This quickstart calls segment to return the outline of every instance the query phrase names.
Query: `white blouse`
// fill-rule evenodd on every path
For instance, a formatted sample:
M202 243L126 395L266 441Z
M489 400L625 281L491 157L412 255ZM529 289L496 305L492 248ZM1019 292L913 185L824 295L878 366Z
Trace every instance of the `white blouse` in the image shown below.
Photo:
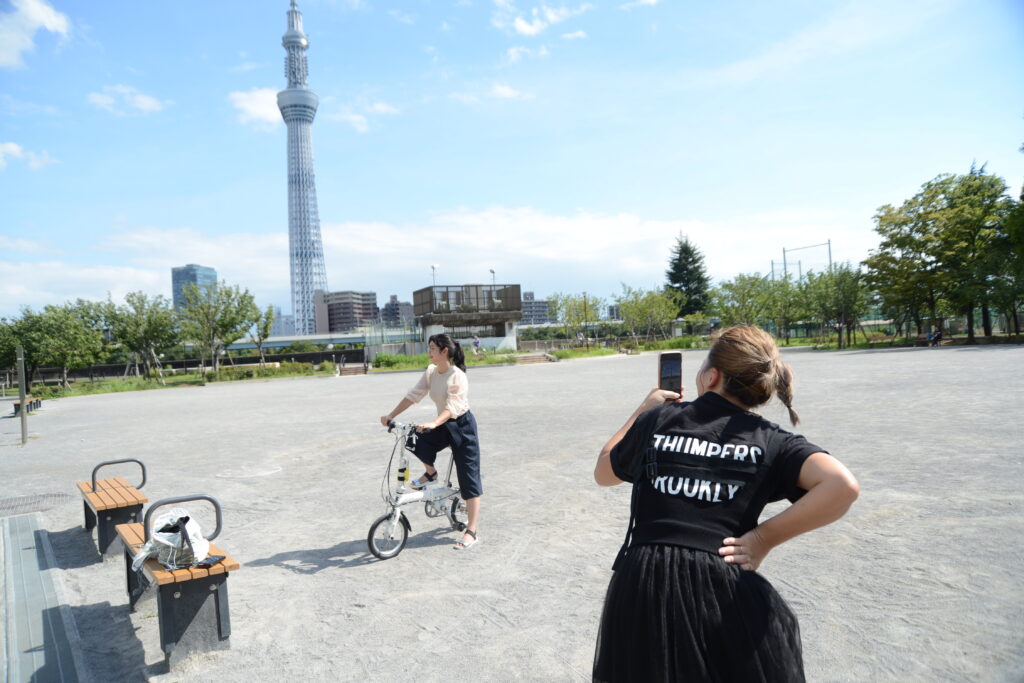
M452 419L457 418L469 411L468 394L468 381L464 372L452 364L446 373L439 372L436 365L430 364L418 382L409 392L405 398L412 402L417 403L429 394L436 406L439 414L446 409L451 413Z

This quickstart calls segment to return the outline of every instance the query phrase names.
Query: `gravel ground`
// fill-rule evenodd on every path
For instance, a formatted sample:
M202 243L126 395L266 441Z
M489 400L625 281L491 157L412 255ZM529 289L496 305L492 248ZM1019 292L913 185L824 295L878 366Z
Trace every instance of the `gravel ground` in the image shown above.
M53 505L42 513L58 566L51 571L75 618L87 674L95 680L185 680L210 675L227 682L298 675L304 680L558 680L588 680L603 595L628 516L629 488L600 489L591 478L595 454L654 384L657 354L574 360L548 365L472 368L470 399L481 430L484 484L479 545L464 553L451 550L455 534L416 505L407 510L414 533L398 558L380 562L368 554L365 538L371 522L384 511L379 489L393 441L377 421L418 379L415 373L244 382L48 401L30 419L30 442L19 446L19 420L0 418L0 500L36 494ZM801 619L808 679L815 681L1018 681L1024 679L1024 591L1018 582L1024 547L1022 419L1024 348L990 346L838 352L786 351L797 377L795 402L806 436L841 458L861 480L862 496L844 520L777 548L761 567ZM120 556L99 560L93 539L82 529L81 508L75 487L99 461L134 456L147 463L149 500L191 493L210 493L224 504L224 530L217 542L244 564L230 579L232 649L190 657L171 673L164 672L153 598L129 615ZM703 352L684 352L684 373L691 391ZM421 421L431 416L428 400L402 416ZM202 504L190 504L206 530L214 527ZM769 405L763 414L783 423L783 409ZM137 478L127 466L109 472Z

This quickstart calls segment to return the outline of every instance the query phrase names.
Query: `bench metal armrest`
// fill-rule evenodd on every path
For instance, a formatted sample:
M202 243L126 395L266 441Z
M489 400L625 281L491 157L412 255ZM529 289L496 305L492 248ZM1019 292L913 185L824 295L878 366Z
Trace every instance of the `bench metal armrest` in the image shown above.
M219 535L222 529L222 510L221 505L217 499L211 496L203 494L194 494L192 495L182 496L162 499L152 504L145 514L143 522L144 530L144 541L148 542L150 535L150 519L155 510L162 506L179 503L198 500L205 500L210 502L214 507L216 518L216 526L213 533L205 536L207 540L212 541Z
M96 475L99 469L106 466L117 464L133 462L139 464L142 471L142 482L135 488L139 489L143 488L147 480L146 473L146 468L142 461L133 458L123 459L101 462L92 470L91 481L92 486L91 491L97 493L97 480Z

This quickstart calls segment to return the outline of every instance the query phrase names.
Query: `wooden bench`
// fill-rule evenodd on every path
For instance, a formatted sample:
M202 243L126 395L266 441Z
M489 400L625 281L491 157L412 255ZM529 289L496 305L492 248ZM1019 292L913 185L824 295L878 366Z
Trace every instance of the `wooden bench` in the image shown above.
M167 666L171 667L192 652L202 652L229 648L230 620L227 584L229 573L240 569L240 563L211 542L209 556L223 555L224 559L207 568L194 567L167 571L154 557L147 559L138 573L132 569L134 556L147 540L146 529L150 528L150 518L156 509L165 505L197 500L207 500L213 503L218 518L214 532L206 537L209 541L218 536L222 527L221 505L213 497L196 495L164 499L156 502L149 508L142 523L119 524L115 529L123 544L126 575L126 587L131 611L135 612L135 606L148 587L156 585L161 646Z
M24 403L26 412L30 413L34 410L41 408L41 399L37 397L26 396ZM13 413L15 417L19 414L23 402L21 400L13 401Z
M76 485L82 494L85 520L84 527L88 532L97 527L97 546L101 555L105 554L116 537L115 529L116 525L136 521L141 513L143 505L148 502L148 498L139 491L146 483L146 471L143 463L135 458L101 462L93 470L90 481L77 482ZM107 478L97 480L96 475L99 469L106 466L130 462L138 463L142 469L142 482L135 488L122 477Z

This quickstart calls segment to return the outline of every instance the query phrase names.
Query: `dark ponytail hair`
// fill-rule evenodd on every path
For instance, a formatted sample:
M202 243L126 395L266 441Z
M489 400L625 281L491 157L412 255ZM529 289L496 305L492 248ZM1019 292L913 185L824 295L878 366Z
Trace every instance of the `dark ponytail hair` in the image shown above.
M460 344L448 334L442 333L430 336L427 343L434 343L438 349L447 349L449 362L464 372L466 371L465 356Z

